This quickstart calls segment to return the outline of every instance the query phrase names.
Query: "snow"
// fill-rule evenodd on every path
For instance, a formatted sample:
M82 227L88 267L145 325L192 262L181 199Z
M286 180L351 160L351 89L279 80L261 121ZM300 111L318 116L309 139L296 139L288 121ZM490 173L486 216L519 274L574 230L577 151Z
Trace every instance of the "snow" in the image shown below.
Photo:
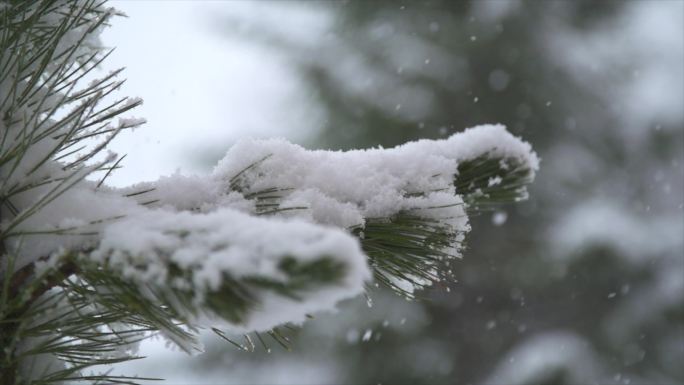
M501 226L506 223L508 216L508 214L504 211L496 211L492 216L492 223L496 226Z
M134 127L139 126L147 122L145 118L138 118L133 117L129 118L120 118L118 122L118 126L121 127Z
M502 183L502 179L500 176L496 176L494 177L489 178L488 183L488 187L496 186Z
M143 209L134 201L120 196L112 191L103 190L96 190L94 182L82 181L71 188L22 222L13 231L18 235L7 239L7 247L21 257L16 262L16 269L47 255L60 248L75 250L93 245L97 240L96 236L83 234L96 232L102 227L116 221L117 217L137 212ZM54 182L46 186L34 189L19 195L12 201L15 206L28 209L51 190L59 182ZM41 232L43 234L19 236L24 232ZM11 221L2 224L5 228Z
M457 235L453 246L444 252L460 258L460 245L466 233L470 230L463 200L455 191L453 183L459 163L485 155L515 160L534 174L540 161L529 145L509 133L500 125L485 125L469 129L443 140L420 140L389 149L376 148L364 150L340 151L310 150L282 139L244 139L231 148L209 176L185 176L179 173L161 178L157 182L139 184L123 190L128 195L142 190L149 192L133 196L139 202L153 202L149 207L189 210L206 213L221 207L228 207L251 214L267 211L283 217L296 217L310 222L347 229L363 229L367 218L389 218L404 211L424 218L436 219L452 228ZM396 279L395 284L410 294L413 290L413 284ZM489 179L489 186L495 186L503 182L500 175ZM254 197L271 197L260 203ZM269 205L259 208L265 202Z
M365 342L371 341L370 340L373 334L373 332L371 329L367 329L364 333L362 337L362 341Z
M148 284L180 290L190 290L194 297L193 301L201 311L208 292L219 291L226 275L236 279L255 277L264 277L287 283L287 278L278 266L284 258L290 257L302 262L331 258L345 266L345 273L341 282L325 282L319 289L302 292L298 300L264 292L260 296L260 307L251 313L244 324L228 324L207 312L206 319L197 321L206 326L227 326L236 331L268 330L285 322L304 322L306 314L330 309L340 300L358 295L364 290L364 282L370 279L370 271L356 239L342 230L314 225L300 220L253 217L228 208L222 208L210 213L173 212L164 210L152 210L128 217L105 228L97 249L89 257L121 272L123 277L143 287ZM176 277L170 272L171 265L180 268L186 275Z
M302 261L326 255L349 266L344 282L310 293L299 304L269 293L262 294L262 308L254 313L244 325L229 325L235 328L264 330L283 322L301 322L306 313L332 308L337 301L362 293L363 283L371 277L357 239L343 230L364 228L366 218L389 218L401 212L438 220L458 233L453 246L444 252L460 258L460 244L470 229L464 203L455 190L453 181L460 162L487 154L504 158L514 158L534 172L539 161L529 145L509 133L500 125L486 125L470 129L443 140L420 140L389 149L339 151L309 150L281 139L243 140L232 147L210 175L183 175L178 173L126 188L96 187L95 182L81 181L19 224L15 230L16 236L8 240L9 247L22 256L16 268L49 255L56 250L95 250L89 257L115 268L133 282L192 288L199 307L205 293L220 287L224 273L237 277L253 274L278 280L283 278L276 267L280 257L290 256ZM53 189L56 181L18 196L13 202L20 209L28 209ZM188 272L188 277L169 279L169 269L171 263ZM58 162L50 161L43 166L48 172L61 169ZM268 206L259 208L258 196L272 196ZM397 280L396 284L411 293L413 285ZM17 236L28 232L40 232L36 235ZM500 179L493 178L489 184L500 183ZM265 211L273 215L255 217ZM31 153L28 159L37 157L39 153Z
M274 188L287 189L296 187L297 193L283 202L295 205L311 202L312 217L342 227L358 225L361 218L378 217L384 218L406 210L461 203L453 190L453 179L459 163L485 154L516 159L534 171L538 168L539 160L528 144L511 135L500 125L486 125L473 128L444 140L423 140L388 149L355 150L346 152L332 151L310 151L281 139L255 140L244 140L233 146L215 168L211 176L227 189L234 176L240 174L238 184L245 192L254 192ZM464 217L462 208L453 207L449 210L453 216ZM466 220L454 221L456 229L466 229ZM423 197L406 196L413 193L426 193ZM492 184L500 183L500 178L492 180ZM429 193L433 191L447 191L443 193Z

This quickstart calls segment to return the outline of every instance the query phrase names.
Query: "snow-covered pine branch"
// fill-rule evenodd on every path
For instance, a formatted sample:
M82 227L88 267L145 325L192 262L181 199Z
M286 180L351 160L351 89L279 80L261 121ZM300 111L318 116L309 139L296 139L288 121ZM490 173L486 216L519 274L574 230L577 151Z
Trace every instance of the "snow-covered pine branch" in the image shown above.
M162 178L156 182L140 184L124 190L123 194L132 194L139 203L151 202L148 207L167 207L198 212L209 212L221 207L229 207L258 216L273 215L304 219L310 222L346 229L358 236L371 262L376 277L382 282L409 295L416 289L440 279L439 264L460 255L460 245L469 229L467 211L485 207L489 204L512 202L526 198L526 186L533 180L539 161L529 145L508 133L502 125L487 125L473 128L444 140L422 140L394 148L347 151L309 151L281 139L259 140L245 140L232 147L208 177L175 175ZM414 246L421 250L397 257ZM400 259L410 258L409 265Z
M492 205L524 199L539 162L531 147L498 125L478 126L444 140L422 140L394 148L347 151L309 151L283 140L244 140L231 148L209 176L174 175L122 189L108 187L105 180L123 158L104 151L117 133L144 123L139 119L119 117L142 103L132 98L107 99L121 86L117 70L84 85L82 81L106 56L96 37L115 11L104 8L100 1L46 1L2 3L0 10L0 233L0 333L2 383L13 383L30 378L47 382L83 377L82 370L96 364L113 363L132 358L133 345L151 331L159 331L187 352L196 349L193 332L200 327L227 329L233 332L269 331L285 323L302 323L308 314L333 309L338 301L361 294L373 278L405 295L447 277L447 263L461 256L461 246L469 229L468 214Z

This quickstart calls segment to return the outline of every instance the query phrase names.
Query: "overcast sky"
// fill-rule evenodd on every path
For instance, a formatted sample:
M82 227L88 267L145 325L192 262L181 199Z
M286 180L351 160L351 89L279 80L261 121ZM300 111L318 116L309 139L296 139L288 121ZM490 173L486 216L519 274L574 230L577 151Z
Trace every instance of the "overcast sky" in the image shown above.
M321 111L312 103L304 82L283 52L241 37L241 33L220 33L217 25L220 15L236 24L227 26L226 30L238 31L242 28L254 28L255 23L270 23L276 15L287 12L286 17L279 17L279 33L293 35L298 38L310 27L322 28L332 19L319 7L302 7L288 3L283 4L240 1L220 2L194 2L178 1L161 3L152 1L112 1L111 5L127 14L129 18L117 18L102 36L104 45L117 48L104 65L104 71L126 66L123 76L128 79L122 91L124 95L144 98L144 105L136 110L133 115L146 118L148 123L134 132L122 134L110 148L120 154L128 154L121 169L109 179L109 183L120 186L139 181L156 179L159 175L172 173L179 169L183 172L207 172L208 165L198 165L197 161L208 148L220 152L230 147L238 138L246 136L282 136L298 142L320 126L322 120Z

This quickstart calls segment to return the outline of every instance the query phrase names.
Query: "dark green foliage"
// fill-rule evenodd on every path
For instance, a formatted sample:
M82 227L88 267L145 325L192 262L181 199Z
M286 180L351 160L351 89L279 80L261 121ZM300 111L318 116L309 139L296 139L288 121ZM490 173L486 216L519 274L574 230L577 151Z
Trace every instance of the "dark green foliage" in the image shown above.
M401 294L409 296L414 296L403 287L399 286L397 282L404 281L417 288L422 288L440 280L444 278L446 262L456 257L445 250L458 248L457 235L455 230L448 225L436 219L425 218L409 213L400 213L391 218L381 219L367 219L364 229L354 231L360 237L364 251L369 257L376 281L391 288Z
M67 262L54 269L49 269L34 276L22 286L20 294L11 296L12 287L5 285L2 292L3 301L0 307L0 320L3 351L12 354L1 354L2 384L23 383L27 381L17 369L33 364L38 356L51 355L68 364L64 370L52 370L43 374L33 373L32 384L60 383L66 381L115 382L124 381L131 384L132 378L103 375L84 376L81 371L95 365L110 364L139 358L129 353L123 354L127 347L143 338L146 332L160 329L154 322L168 323L167 312L130 291L130 286L108 274L99 273L94 271L87 274L92 282L71 275L71 265ZM61 289L46 290L44 282L59 282ZM108 284L106 293L96 287L91 284ZM127 304L120 303L122 299L128 300ZM158 318L149 320L150 314ZM174 324L171 329L179 329ZM25 344L18 350L20 343Z
M256 276L252 277L245 277L244 281L249 285L273 291L280 295L296 300L302 299L297 292L316 290L319 285L340 282L345 275L347 270L346 265L329 257L323 256L311 262L301 262L292 257L287 256L282 258L281 262L278 264L278 268L285 277L284 281L277 280L270 278Z
M206 298L207 308L218 316L236 324L244 323L252 310L258 308L260 304L260 292L269 291L294 300L301 300L301 293L309 291L313 291L325 286L337 283L345 276L347 269L346 265L329 257L323 256L310 262L301 262L292 257L286 256L281 259L278 267L283 276L283 280L277 280L270 277L260 276L248 276L236 278L224 274L221 287L217 290L208 292ZM193 293L187 292L188 297Z
M517 202L527 198L527 187L533 180L533 171L519 160L515 158L502 158L484 154L474 159L462 161L458 167L458 172L454 183L457 193L462 195L468 211L474 212L491 209L497 205ZM493 178L500 178L500 182L493 184L489 182Z

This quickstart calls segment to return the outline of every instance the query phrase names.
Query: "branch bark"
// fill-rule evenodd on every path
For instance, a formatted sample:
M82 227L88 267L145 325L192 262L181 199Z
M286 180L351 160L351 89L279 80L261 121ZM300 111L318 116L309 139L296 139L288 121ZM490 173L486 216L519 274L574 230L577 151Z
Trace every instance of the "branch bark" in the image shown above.
M56 286L70 276L79 272L76 264L71 261L66 261L57 269L48 275L32 289L28 299L15 310L6 314L4 318L14 321L4 323L0 337L0 378L0 385L13 385L17 383L18 363L11 358L16 354L16 348L9 351L5 346L11 346L22 323L25 321L22 316L26 313L35 302L39 298L50 289ZM9 287L9 298L10 300L20 295L22 290L26 288L31 282L31 278L35 276L35 261L17 270L11 277ZM5 251L4 244L0 243L1 250L4 256ZM41 258L42 261L47 258Z

